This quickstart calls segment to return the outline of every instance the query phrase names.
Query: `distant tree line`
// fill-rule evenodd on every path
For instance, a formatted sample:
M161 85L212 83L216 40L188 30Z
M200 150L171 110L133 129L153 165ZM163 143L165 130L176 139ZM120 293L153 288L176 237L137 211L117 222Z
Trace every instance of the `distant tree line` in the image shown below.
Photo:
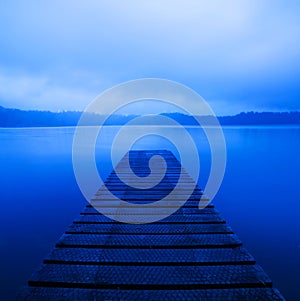
M0 106L0 127L43 127L66 126L76 126L83 112L73 111L54 112L46 111L39 111L35 110L27 111L16 109L11 109L5 108ZM113 115L108 117L104 115L101 115L90 113L84 124L85 125L97 125L105 119L107 119L104 124L111 125L120 124L124 124L135 117L134 115L122 116L124 115Z
M9 109L0 107L0 127L31 127L42 126L40 127L47 126L72 126L78 123L81 113L79 112L64 112L56 113L48 111L38 111L34 110L30 111L26 111L15 109Z
M249 112L245 113L243 112L237 115L233 116L229 116L219 117L219 121L224 125L264 125L279 124L286 125L290 124L291 125L300 124L300 112L294 112Z
M30 111L26 111L17 109L9 109L0 106L0 127L42 127L47 126L51 127L56 126L76 126L82 113L77 111L52 112L48 111L38 111L34 110ZM300 125L300 112L245 112L232 116L224 116L218 117L220 124L225 125ZM165 113L161 115L171 118L179 123L183 125L198 125L194 117L180 113ZM124 124L138 116L136 115L113 115L108 117L104 124L109 125L120 125ZM93 114L89 114L85 125L96 125L102 122L107 116L103 115ZM211 116L201 116L200 119L203 124L214 124L214 118Z
M219 116L218 120L221 125L284 125L291 125L300 124L300 112L248 112L247 113L243 112L236 115L230 116ZM197 125L197 121L194 117L180 113L166 113L161 115L163 115L171 118L185 125ZM211 116L198 116L198 120L205 125L215 125L215 118Z

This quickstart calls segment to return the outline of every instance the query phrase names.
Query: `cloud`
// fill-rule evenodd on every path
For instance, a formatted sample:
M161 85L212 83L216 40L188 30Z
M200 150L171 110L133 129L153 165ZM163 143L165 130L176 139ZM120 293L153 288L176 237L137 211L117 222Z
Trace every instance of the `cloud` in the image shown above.
M299 1L256 0L166 1L95 1L54 1L41 2L29 1L12 1L0 4L0 33L2 37L0 44L0 66L4 70L16 70L29 76L46 78L46 90L39 93L45 106L52 106L47 93L52 90L55 97L59 98L62 106L69 107L70 101L61 99L73 95L97 94L105 87L131 79L145 77L160 77L178 81L191 87L215 105L215 109L220 111L231 106L232 110L256 108L271 108L283 110L299 108L299 90L297 80L300 75L300 30L299 18L300 6ZM83 96L78 96L74 106L82 102Z
M1 105L8 107L14 107L22 109L32 109L57 111L66 110L83 110L88 103L97 95L92 91L88 91L72 86L60 85L53 83L47 77L42 77L23 75L5 75L0 73L0 96Z

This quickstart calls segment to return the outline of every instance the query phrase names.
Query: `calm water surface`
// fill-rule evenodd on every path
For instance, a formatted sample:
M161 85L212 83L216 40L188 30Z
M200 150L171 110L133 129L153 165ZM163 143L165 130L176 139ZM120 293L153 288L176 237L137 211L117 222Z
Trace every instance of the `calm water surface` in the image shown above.
M227 145L227 167L224 181L214 202L217 208L241 239L244 244L273 280L274 284L288 300L299 300L300 290L300 200L299 194L300 174L300 128L294 127L225 127L224 131ZM16 292L28 279L68 226L79 213L86 203L77 185L72 169L72 143L74 128L24 128L22 129L0 129L0 202L1 206L0 217L0 292L1 300L14 300ZM99 137L96 152L98 167L103 179L110 173L112 166L108 160L110 144L118 128L110 127ZM199 184L203 187L208 176L210 163L210 154L207 141L201 132L195 128L189 128L189 132L196 140L200 155L201 169ZM177 155L173 146L165 140L157 137L149 137L140 141L133 147L137 149L158 148L171 149Z

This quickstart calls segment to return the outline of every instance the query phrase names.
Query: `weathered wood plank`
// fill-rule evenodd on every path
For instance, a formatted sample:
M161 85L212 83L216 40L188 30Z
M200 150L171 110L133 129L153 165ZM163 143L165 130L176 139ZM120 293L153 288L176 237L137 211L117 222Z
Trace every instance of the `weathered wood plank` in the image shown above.
M71 265L43 264L41 269L34 273L29 282L30 286L70 287L79 288L99 288L122 289L175 289L193 289L200 288L204 289L215 288L264 287L271 287L271 281L269 278L258 265L242 265L208 266L126 266L104 265L100 266L90 265Z
M105 200L96 199L93 201L91 201L90 205L85 206L95 208L95 207L99 208L103 208L107 207L112 208L121 206L120 205L120 201L118 200L109 200L105 199ZM186 208L198 208L199 206L199 201L192 200L189 200L181 207ZM164 204L166 205L160 205L161 208L172 208L177 207L176 201L169 201ZM137 205L141 204L140 208L147 208L148 206L144 203L130 201L127 198L126 202L136 204L136 208L140 207ZM210 204L205 207L207 208L214 208L214 204ZM149 207L153 206L150 202ZM127 207L124 205L122 205L122 207Z
M120 252L120 249L108 248L97 249L79 248L57 248L53 250L45 260L44 263L79 264L90 264L127 265L210 265L255 264L254 258L243 248L237 247L236 248L196 249L143 249L135 248Z
M147 224L143 225L129 224L73 224L67 229L66 233L71 234L93 234L106 234L115 233L131 235L140 234L189 234L204 234L202 233L212 234L233 233L231 228L225 224L159 224Z
M122 206L123 207L109 208L110 207L101 208L101 213L98 211L96 206L93 208L87 207L80 213L83 215L92 215L109 214L109 215L113 214L120 215L118 214L129 215L133 214L144 215L163 214L167 214L170 212L170 208L162 208L154 205L152 206L148 206L146 212L145 208L135 208L134 213L132 209L133 208ZM198 209L200 208L181 208L179 209L172 214L177 215L191 215L195 214L208 215L218 214L216 210L213 208L205 208L201 210Z
M271 301L280 301L284 300L281 294L276 289L270 288L251 288L219 289L193 289L189 290L185 289L179 290L174 289L168 290L140 290L136 289L132 290L116 289L89 289L67 288L34 287L33 287L24 289L18 296L17 300L30 301L40 301L44 300L51 301L67 301L71 300L82 301L103 301L114 300L131 301L135 300L160 301L188 300L193 301L204 300L213 301L222 301L226 300L235 301L252 301L256 300Z
M220 216L216 214L211 215L205 214L207 215L172 215L165 218L154 223L155 224L168 224L175 223L182 224L188 223L195 224L208 224L225 223L225 220ZM95 224L100 223L119 223L103 215L81 215L80 217L74 220L74 223L91 223Z
M98 248L112 247L119 248L163 248L189 248L194 247L201 248L216 247L214 248L223 247L234 247L239 246L242 244L236 235L232 234L194 234L176 235L178 234L168 235L164 234L156 235L151 234L145 235L141 234L131 235L122 235L118 233L112 233L107 235L105 234L64 234L58 242L56 246L59 247L75 247Z

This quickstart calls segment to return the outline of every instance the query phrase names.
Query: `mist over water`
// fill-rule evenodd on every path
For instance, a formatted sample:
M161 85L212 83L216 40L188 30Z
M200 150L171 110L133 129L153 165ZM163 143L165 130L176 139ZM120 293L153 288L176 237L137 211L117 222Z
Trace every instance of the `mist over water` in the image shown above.
M288 300L297 300L300 293L300 222L299 179L300 161L299 157L300 143L300 127L254 127L224 127L227 149L227 167L223 183L214 203L217 209L243 241L244 245L262 266L272 279L275 285ZM0 217L0 273L1 289L0 294L3 300L14 300L16 292L27 280L69 225L79 213L86 203L78 187L73 173L72 160L72 143L74 128L23 128L21 129L0 129L0 181L0 202L1 206ZM103 133L99 135L95 153L98 169L103 179L107 177L113 167L110 161L110 147L119 127L106 127ZM202 131L191 126L188 130L195 140L200 154L200 171L199 184L203 189L209 175L211 156L208 142ZM175 146L166 140L157 136L149 136L134 143L133 149L170 149L178 156ZM176 132L176 128L167 127L159 130Z

